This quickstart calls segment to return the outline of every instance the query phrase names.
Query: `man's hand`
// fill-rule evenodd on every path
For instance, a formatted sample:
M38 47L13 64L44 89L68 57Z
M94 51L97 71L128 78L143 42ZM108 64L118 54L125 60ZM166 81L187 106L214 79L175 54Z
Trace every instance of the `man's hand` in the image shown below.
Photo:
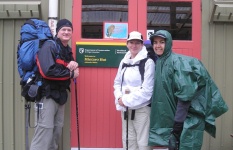
M70 71L70 78L77 78L79 74L79 68L75 68L77 69Z
M68 65L67 64L67 68L71 71L76 70L74 69L78 68L78 63L74 61L70 61Z
M74 70L74 74L73 78L77 78L79 75L79 68L77 68Z

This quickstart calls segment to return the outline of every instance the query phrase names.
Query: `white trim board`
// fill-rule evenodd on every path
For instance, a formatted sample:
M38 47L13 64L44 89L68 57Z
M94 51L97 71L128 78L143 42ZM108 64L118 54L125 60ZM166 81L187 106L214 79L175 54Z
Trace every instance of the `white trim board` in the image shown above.
M80 150L123 150L123 148L80 148ZM159 149L155 148L152 150L169 150L167 148L163 149L161 149L157 148ZM71 150L78 150L78 148L71 148Z
M80 150L123 150L123 148L80 148ZM78 150L78 148L71 148L71 150Z

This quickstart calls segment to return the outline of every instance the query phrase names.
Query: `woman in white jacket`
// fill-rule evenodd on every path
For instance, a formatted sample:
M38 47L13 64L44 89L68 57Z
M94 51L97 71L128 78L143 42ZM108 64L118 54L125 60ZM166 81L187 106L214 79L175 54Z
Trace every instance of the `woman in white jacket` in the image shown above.
M147 57L147 52L146 48L143 44L143 39L142 34L136 31L134 31L129 34L127 41L127 47L129 50L124 57L120 63L117 74L114 81L114 91L116 110L121 111L122 125L122 137L123 147L130 150L151 150L152 148L148 146L148 140L150 120L150 108L151 98L153 90L154 79L155 65L153 60ZM139 68L143 65L139 65L143 60L145 64L143 69L144 75L140 73Z

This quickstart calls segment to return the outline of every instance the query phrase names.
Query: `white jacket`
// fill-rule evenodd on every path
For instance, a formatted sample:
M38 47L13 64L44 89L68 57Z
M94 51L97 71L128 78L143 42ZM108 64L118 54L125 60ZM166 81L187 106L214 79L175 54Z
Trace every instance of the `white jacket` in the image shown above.
M143 46L142 50L138 53L134 59L130 59L131 55L130 51L128 51L125 55L125 56L121 61L118 70L117 74L114 81L114 93L115 99L116 109L120 111L124 111L127 109L126 108L119 105L118 100L121 96L124 104L126 106L130 109L137 109L146 106L151 103L151 97L153 92L154 78L155 69L155 65L152 59L148 59L145 64L144 82L142 84L141 81L141 77L138 66L130 67L124 67L122 70L122 64L124 63L133 65L134 64L139 64L140 60L141 60L147 57L147 51L145 46ZM131 91L129 94L125 94L125 89L127 88ZM122 81L122 77L124 73L123 84ZM121 88L121 84L122 86L122 91Z

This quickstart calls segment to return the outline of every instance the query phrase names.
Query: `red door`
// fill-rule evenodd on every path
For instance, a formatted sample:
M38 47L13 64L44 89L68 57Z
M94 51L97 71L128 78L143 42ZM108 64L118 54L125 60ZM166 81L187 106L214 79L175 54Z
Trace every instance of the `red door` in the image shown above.
M174 41L173 44L173 51L179 53L195 57L201 59L201 0L138 0L138 30L143 33L143 35L147 36L147 30L150 29L150 23L155 24L157 29L164 29L169 30L172 35ZM180 37L175 35L180 34ZM154 13L154 16L150 15Z
M101 44L102 43L125 43L127 40L118 39L111 40L102 38L102 36L97 34L104 32L102 30L101 22L108 21L111 19L116 19L116 15L109 18L103 19L104 16L107 16L108 11L116 11L127 12L127 16L124 21L124 14L119 20L128 23L128 31L137 30L143 34L145 40L148 33L153 30L164 29L171 31L174 38L173 48L174 52L196 57L200 59L201 55L201 8L200 0L116 0L99 0L98 2L103 3L98 5L92 0L73 0L73 19L74 32L72 42L72 49L75 56L77 43ZM120 113L115 110L113 91L113 82L118 68L108 67L86 67L80 66L80 75L77 80L78 107L78 119L76 113L76 101L74 84L72 84L71 105L71 148L76 150L78 144L76 120L79 119L79 126L80 146L83 148L101 148L116 149L122 147L121 136L121 124ZM97 15L101 9L104 9L104 14L100 17L96 16L91 19L92 15ZM117 7L112 9L110 2ZM95 13L91 13L94 9ZM88 22L89 18L92 22ZM91 11L86 13L85 11ZM95 38L89 38L93 36Z

